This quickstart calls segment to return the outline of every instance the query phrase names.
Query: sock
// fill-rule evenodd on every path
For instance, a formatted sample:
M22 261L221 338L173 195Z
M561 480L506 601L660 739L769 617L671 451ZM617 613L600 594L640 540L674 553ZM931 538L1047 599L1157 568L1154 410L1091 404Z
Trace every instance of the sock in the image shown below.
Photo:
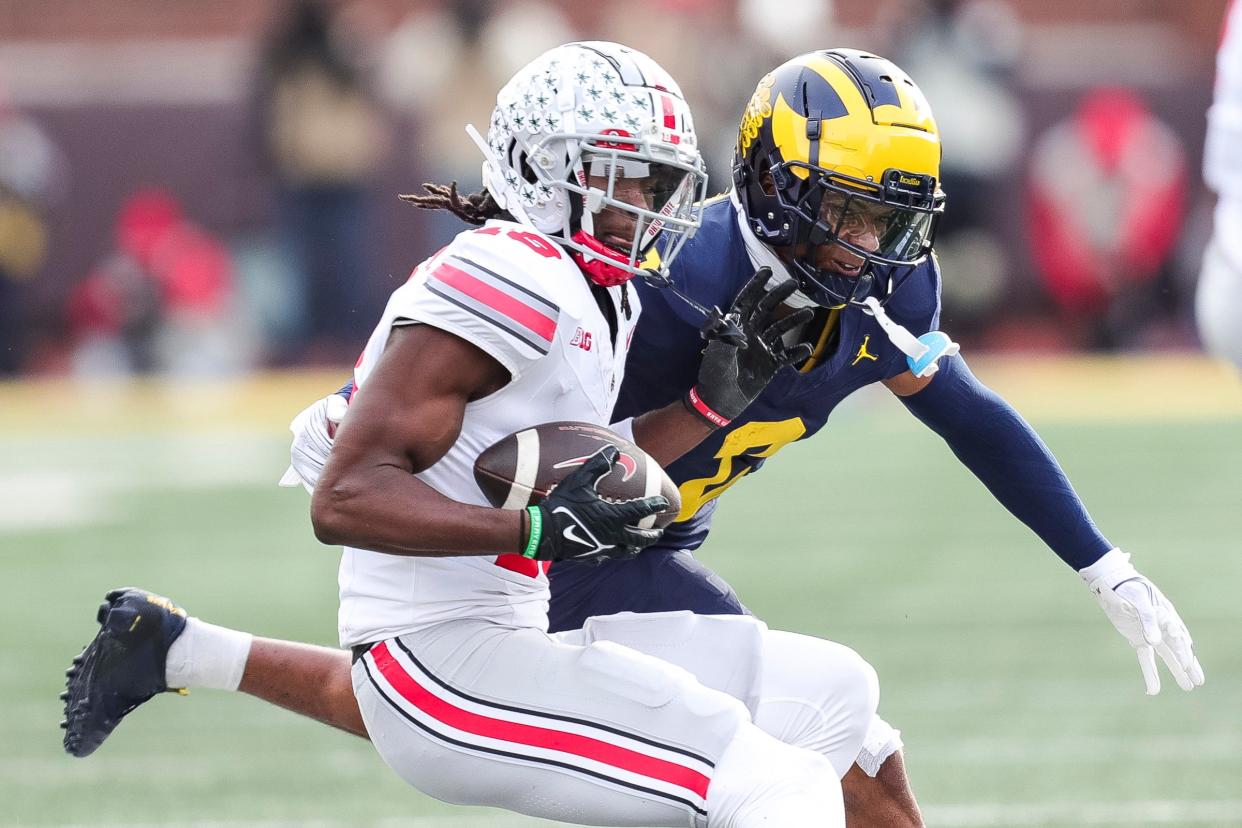
M218 626L191 616L180 636L169 647L164 677L169 688L204 688L237 691L242 678L254 635Z

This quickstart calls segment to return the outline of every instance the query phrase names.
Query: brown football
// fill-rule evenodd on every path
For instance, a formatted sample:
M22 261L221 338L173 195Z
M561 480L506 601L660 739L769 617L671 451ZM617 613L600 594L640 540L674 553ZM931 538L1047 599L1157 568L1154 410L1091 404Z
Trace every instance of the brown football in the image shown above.
M676 486L656 461L639 447L604 427L582 422L552 422L526 429L504 438L483 451L474 463L474 478L491 505L501 508L520 509L537 502L565 477L606 444L612 444L619 449L620 455L611 472L599 481L597 489L601 496L613 500L625 500L662 494L671 504L666 511L644 519L639 525L644 528L665 526L673 521L680 509L680 498Z

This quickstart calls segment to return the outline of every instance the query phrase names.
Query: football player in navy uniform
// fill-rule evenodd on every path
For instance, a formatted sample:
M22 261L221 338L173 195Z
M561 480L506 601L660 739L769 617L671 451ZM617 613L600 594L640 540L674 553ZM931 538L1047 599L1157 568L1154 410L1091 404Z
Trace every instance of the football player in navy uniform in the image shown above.
M706 540L719 495L783 447L818 432L838 403L861 387L881 382L924 424L938 434L999 501L1081 576L1119 632L1135 647L1148 694L1158 693L1157 653L1184 691L1202 684L1204 678L1185 625L1168 599L1097 528L1048 447L1009 404L977 380L949 338L939 332L940 272L930 246L945 200L938 186L941 141L929 106L915 83L893 63L868 53L841 49L798 56L763 78L746 108L739 131L731 192L706 205L702 226L670 269L670 287L639 286L646 315L638 327L614 421L681 397L718 429L666 469L682 490L682 512L657 545L628 561L605 567L559 566L552 571L552 628L574 628L591 616L683 608L710 615L746 611L732 590L691 554ZM758 266L771 268L774 280L795 280L799 288L787 304L817 310L799 336L815 350L801 367L784 369L742 413L723 417L693 393L702 316L676 292L705 307L725 307ZM855 770L854 803L883 791L874 801L876 825L918 824L901 767L898 735L879 719ZM880 773L878 787L861 778ZM900 822L895 806L908 805Z
M681 398L714 431L666 468L681 490L683 511L658 542L633 558L597 567L561 563L551 569L551 629L574 629L593 616L683 610L712 616L746 613L734 591L693 555L706 540L720 494L783 447L818 432L837 404L859 388L881 382L921 421L941 437L992 494L1081 576L1109 619L1136 650L1148 693L1158 693L1157 654L1184 691L1204 683L1189 634L1173 606L1096 527L1059 465L1042 441L1013 408L974 377L949 337L939 331L940 273L930 246L946 199L939 186L940 139L930 108L914 81L891 62L863 52L840 49L808 53L786 62L761 80L742 117L731 191L707 203L699 232L687 242L664 279L638 286L645 314L637 327L614 420L623 432L626 419ZM729 308L752 274L767 267L774 282L795 281L788 309L813 308L813 319L789 335L813 348L801 366L784 368L753 401L702 393L719 385L699 376L705 330L730 323L705 309ZM354 733L347 658L323 648L263 640L282 655L272 680L241 689ZM855 765L842 781L851 825L903 826L923 824L903 771L900 734L877 717ZM330 446L329 431L345 401L337 395L308 408L295 435L294 465L303 480L313 482ZM346 677L345 693L333 691L338 674Z

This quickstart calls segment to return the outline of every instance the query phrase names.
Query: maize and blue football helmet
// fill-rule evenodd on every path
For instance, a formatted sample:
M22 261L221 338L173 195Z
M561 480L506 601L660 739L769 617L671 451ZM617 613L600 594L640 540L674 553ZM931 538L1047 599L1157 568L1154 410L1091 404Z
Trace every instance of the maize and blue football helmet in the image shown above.
M886 59L858 50L836 49L803 54L778 67L761 80L743 115L733 170L734 184L750 228L760 240L781 252L803 294L818 304L831 307L858 304L871 295L886 302L909 272L929 255L945 199L938 182L941 151L939 133L926 98L906 73ZM834 244L859 264L846 268L825 268L817 251Z

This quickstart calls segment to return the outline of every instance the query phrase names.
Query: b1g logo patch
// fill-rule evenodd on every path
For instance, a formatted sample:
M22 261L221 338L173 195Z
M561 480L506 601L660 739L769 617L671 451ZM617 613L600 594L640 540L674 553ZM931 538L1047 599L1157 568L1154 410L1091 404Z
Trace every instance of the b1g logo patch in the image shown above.
M593 336L590 331L585 331L582 327L578 327L569 345L578 347L585 351L592 351Z

